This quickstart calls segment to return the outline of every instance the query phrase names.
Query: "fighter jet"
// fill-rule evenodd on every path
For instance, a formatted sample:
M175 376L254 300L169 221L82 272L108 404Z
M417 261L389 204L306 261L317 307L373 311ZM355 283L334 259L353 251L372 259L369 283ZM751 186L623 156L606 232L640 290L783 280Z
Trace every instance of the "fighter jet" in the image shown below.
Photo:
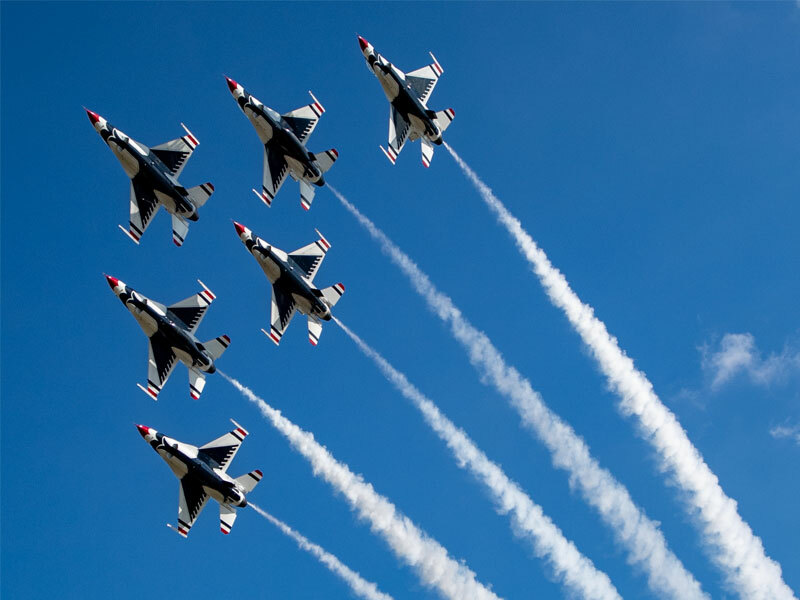
M327 321L331 319L331 309L343 295L345 287L341 283L319 290L312 282L325 256L331 245L318 230L319 239L312 243L288 254L264 241L243 225L234 222L235 228L241 240L260 265L272 285L271 308L271 328L269 332L262 328L262 332L278 345L296 310L308 316L309 342L316 347L322 331L322 320Z
M236 428L223 436L198 448L170 438L152 428L141 425L136 425L141 435L167 463L180 482L177 528L167 524L185 539L210 496L220 504L220 526L222 533L229 534L237 516L236 507L247 507L246 494L250 493L262 478L262 471L256 470L236 478L231 478L226 472L248 432L232 419Z
M315 192L314 185L321 187L325 184L323 174L328 171L338 157L338 153L334 148L315 155L307 150L305 143L315 128L324 109L311 92L312 103L282 115L267 106L250 94L238 82L226 77L229 88L241 109L254 126L264 148L264 162L262 192L253 191L259 199L269 206L283 183L287 174L300 184L300 203L306 211L310 208Z
M173 242L178 246L182 245L188 232L189 221L198 221L198 208L204 205L215 189L211 183L206 183L187 189L180 184L178 179L189 158L199 142L182 123L186 135L152 148L134 140L112 125L100 115L85 109L92 124L120 162L131 181L129 230L119 225L121 230L137 244L161 205L172 215Z
M434 144L442 145L442 135L454 118L455 114L452 108L437 112L427 109L427 101L444 70L431 52L434 63L406 74L377 52L369 42L362 37L358 36L359 43L369 69L376 75L390 104L388 147L379 146L393 165L408 138L412 141L420 138L423 165L429 168L434 152Z
M190 394L193 399L199 399L205 385L205 374L217 371L214 362L221 356L230 344L230 339L226 334L201 344L194 335L215 295L200 281L203 291L168 307L146 297L128 286L117 278L107 275L106 279L114 292L132 314L149 339L148 377L147 388L137 383L139 388L155 401L179 359L188 367Z

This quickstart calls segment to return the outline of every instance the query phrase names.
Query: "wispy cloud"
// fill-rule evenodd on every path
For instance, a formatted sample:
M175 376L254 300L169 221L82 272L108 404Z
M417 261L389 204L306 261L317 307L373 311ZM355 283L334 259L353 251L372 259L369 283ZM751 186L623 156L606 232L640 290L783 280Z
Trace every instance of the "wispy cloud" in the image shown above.
M367 600L394 600L391 596L380 591L375 584L366 580L358 573L354 571L341 562L337 557L311 541L285 523L251 502L248 501L248 505L253 508L256 512L273 524L282 532L294 541L303 550L307 551L316 558L333 573L343 580L356 595Z
M774 426L769 432L772 437L778 439L790 439L800 446L800 424L793 425L783 424L785 425Z
M573 543L565 537L561 531L532 499L477 447L467 434L446 417L432 401L410 382L404 374L396 370L385 358L334 316L335 321L366 356L373 361L387 380L420 411L425 421L449 447L461 468L465 468L488 489L502 514L510 513L514 529L518 535L531 542L536 555L544 558L549 562L557 578L563 582L570 593L581 598L603 600L617 600L621 598L607 575L596 568L590 560L580 553Z
M311 463L315 475L321 477L342 494L359 516L370 523L373 532L383 537L396 556L414 569L423 584L436 590L442 597L457 600L468 598L478 600L497 600L497 595L477 581L475 573L464 564L451 558L445 548L421 530L386 498L375 491L373 487L360 476L353 473L348 466L336 460L326 448L317 442L312 434L301 429L251 390L232 377L217 371L246 398L258 407L263 415L289 442L293 448Z
M727 333L722 338L717 349L711 349L707 344L701 348L703 369L711 377L711 389L718 389L738 375L744 374L755 384L766 386L781 380L790 374L800 372L800 351L785 347L781 354L771 354L764 359L756 345L754 336L749 333Z
M330 190L365 229L390 259L406 276L414 289L427 303L431 311L450 327L451 334L461 344L482 381L506 397L523 422L549 450L554 466L568 472L570 484L579 490L584 500L598 512L627 553L628 561L645 573L650 588L656 595L684 600L706 598L699 584L669 548L659 527L633 501L627 489L607 470L601 467L582 438L545 404L541 396L514 367L507 365L502 355L485 334L474 327L448 297L436 288L425 273L371 221L334 188L327 184Z
M618 409L623 415L635 418L640 435L651 444L659 457L662 468L685 494L688 512L695 518L712 561L720 568L729 584L743 599L790 599L796 597L783 580L781 566L767 556L761 540L739 514L735 501L727 496L699 451L691 442L674 414L661 401L644 373L637 369L602 322L595 316L594 309L579 298L560 271L554 267L545 253L492 191L446 142L446 147L487 206L507 231L539 280L552 304L561 309L590 352L612 389L619 397Z

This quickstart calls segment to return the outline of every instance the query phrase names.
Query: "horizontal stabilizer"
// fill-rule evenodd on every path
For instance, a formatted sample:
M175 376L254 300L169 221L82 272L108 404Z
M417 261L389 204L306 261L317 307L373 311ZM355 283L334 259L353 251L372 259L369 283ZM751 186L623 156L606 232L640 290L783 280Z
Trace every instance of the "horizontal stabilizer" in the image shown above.
M442 111L435 112L435 120L441 132L443 132L447 129L454 119L455 113L451 107L447 109Z
M421 145L422 161L423 165L427 168L429 167L433 157L434 153L434 147L432 143L426 138L421 138Z
M195 400L199 400L206 382L205 375L196 369L190 368L189 371L189 375L190 395Z
M179 215L173 214L172 217L172 221L173 241L176 246L181 247L188 233L189 227L188 221Z
M315 346L318 344L322 331L322 323L316 317L308 316L308 324L309 340L312 345Z
M320 169L323 173L327 172L338 158L338 151L335 149L331 149L314 155L314 159L317 163Z
M214 191L214 186L208 182L191 188L187 190L189 197L196 208L202 207L207 201Z
M321 294L325 299L332 308L339 300L343 294L345 290L344 286L341 282L334 285L320 290Z
M229 534L234 524L237 514L236 509L228 504L220 504L220 528L223 534Z
M315 193L314 186L301 179L299 180L300 192L300 197L301 205L304 210L309 210L313 201Z
M244 489L245 493L249 493L253 490L263 477L263 473L259 470L255 470L237 478L236 479L237 484Z
M230 344L230 339L228 335L224 335L204 343L203 345L207 352L211 355L214 360L217 360L225 351Z

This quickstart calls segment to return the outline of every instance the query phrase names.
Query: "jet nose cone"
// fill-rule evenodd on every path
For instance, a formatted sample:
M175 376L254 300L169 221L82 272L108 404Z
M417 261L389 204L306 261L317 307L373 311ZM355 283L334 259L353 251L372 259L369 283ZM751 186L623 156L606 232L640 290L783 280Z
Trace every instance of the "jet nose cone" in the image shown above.
M233 94L236 90L238 86L237 82L226 76L226 80L229 88Z
M85 109L87 113L88 117L93 125L97 123L100 119L101 117L96 113L88 109Z
M120 284L120 280L112 276L106 275L106 277L107 281L112 289L112 290L119 286Z
M239 223L234 221L234 225L237 232L237 234L241 236L245 231L245 227Z
M362 51L363 51L369 46L369 42L365 39L362 36L358 35L359 44Z
M137 424L136 426L139 432L142 436L142 437L146 437L149 433L150 432L150 428L146 426L140 425Z

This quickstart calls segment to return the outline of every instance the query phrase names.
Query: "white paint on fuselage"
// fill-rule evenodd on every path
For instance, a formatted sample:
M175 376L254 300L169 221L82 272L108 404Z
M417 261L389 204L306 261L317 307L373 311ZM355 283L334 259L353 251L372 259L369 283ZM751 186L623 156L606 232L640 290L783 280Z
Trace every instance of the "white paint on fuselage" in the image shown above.
M256 130L260 140L265 144L271 140L273 136L273 129L269 122L262 115L255 112L248 107L244 111L244 112Z
M148 338L155 334L158 329L158 325L155 319L145 311L136 307L131 304L126 304L129 310Z
M376 62L373 69L386 96L390 102L396 99L399 94L399 84L391 74L385 73L382 69L378 67L378 63Z
M131 178L135 177L139 173L140 165L138 158L132 154L128 148L117 144L112 140L108 145L121 164L126 174Z
M193 360L190 354L184 350L176 347L171 347L173 352L180 361L188 367L191 367L193 364Z

